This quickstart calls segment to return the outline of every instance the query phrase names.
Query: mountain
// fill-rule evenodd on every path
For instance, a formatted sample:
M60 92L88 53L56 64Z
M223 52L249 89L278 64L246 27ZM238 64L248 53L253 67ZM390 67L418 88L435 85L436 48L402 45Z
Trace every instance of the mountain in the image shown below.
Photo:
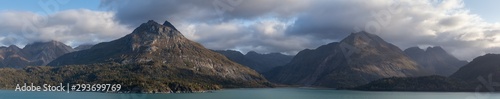
M478 92L497 92L500 88L499 78L500 76L500 58L500 54L486 54L486 55L478 57L474 59L469 63L462 67L456 72L449 77L435 76L415 77L396 77L386 78L370 82L369 84L363 85L351 89L358 90L381 91L448 91L446 92L455 91Z
M255 52L256 51L250 51L246 54L244 55L238 51L230 50L215 50L215 52L219 53L225 56L229 59L242 65L247 66L255 70L260 73L263 73L268 71L275 67L282 66L289 62L293 57L294 56L290 56L279 53L260 54Z
M500 54L488 54L481 56L474 59L471 62L464 66L460 68L457 72L453 73L450 77L464 80L472 82L479 82L480 77L485 79L489 78L491 79L487 81L500 81Z
M424 70L436 75L447 76L448 76L455 72L462 66L468 63L466 62L468 61L463 61L459 60L455 57L448 53L443 49L441 47L437 46L438 47L429 47L425 50L421 49L417 47L411 47L403 51L412 59L415 60L418 64L424 68Z
M187 39L167 21L163 25L151 20L142 24L131 33L123 37L113 41L100 43L95 45L89 49L74 52L63 55L48 64L50 66L61 69L87 67L84 71L96 71L91 73L90 78L100 78L95 82L102 83L107 83L110 81L117 81L117 83L124 83L126 88L134 88L138 86L139 90L148 92L153 91L158 91L162 92L175 91L174 89L169 90L165 90L158 86L170 86L169 83L176 83L178 87L185 87L184 91L193 91L191 89L208 89L222 87L222 88L245 87L267 87L271 86L264 77L250 68L243 66L228 59L222 55L205 48L200 44ZM101 75L104 71L109 71L103 74L110 74L120 78L110 78L107 80L101 79L109 77L109 75ZM146 85L140 83L154 82ZM64 79L76 79L74 78L69 78L61 77ZM96 69L87 69L92 67ZM74 69L78 71L83 69ZM115 70L110 72L109 69Z
M83 44L81 45L80 45L74 48L75 51L77 51L89 49L93 46L95 45L89 44Z
M451 75L450 78L459 79L468 82L470 86L469 91L475 91L496 92L500 91L500 54L485 54L487 55L480 56L475 58L470 62Z
M58 57L70 52L71 52L75 51L69 46L57 41L55 41L51 40L53 41L43 42L37 42L30 44L26 45L22 50L25 54L31 61L39 63L41 65L45 65L47 64Z
M68 46L63 43L56 41L49 41L47 42L38 42L32 43L27 45L22 49L14 45L12 45L8 47L0 47L0 67L4 67L21 68L28 66L39 66L48 64L49 62L62 55L70 52L75 51L70 47Z
M386 42L378 36L364 32L352 33L347 37L339 42L335 42L321 46L313 50L307 49L299 52L289 63L284 66L274 69L269 73L265 74L271 81L279 83L287 84L311 86L315 86L339 88L353 87L368 83L368 82L382 78L391 77L407 77L423 75L423 73L417 63L412 60L408 57L396 46Z
M31 61L26 58L21 48L20 48L15 45L10 45L12 46L6 47L4 46L0 47L0 67L3 67L18 68L22 67L32 64Z

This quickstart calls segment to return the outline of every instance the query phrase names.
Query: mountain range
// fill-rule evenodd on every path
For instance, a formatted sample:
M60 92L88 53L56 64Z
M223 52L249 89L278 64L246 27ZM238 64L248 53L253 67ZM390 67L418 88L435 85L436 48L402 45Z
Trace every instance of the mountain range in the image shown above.
M50 84L65 83L114 83L123 84L123 92L167 93L192 92L225 88L274 87L274 83L287 85L336 88L343 89L397 91L475 91L480 87L482 91L495 91L500 85L497 81L500 76L500 54L488 54L476 58L469 63L458 59L447 52L441 46L429 47L424 50L417 47L411 47L403 51L395 45L387 42L378 36L363 31L351 34L340 41L327 44L314 49L304 49L294 56L290 56L279 53L262 54L252 51L245 54L232 50L210 50L198 43L190 40L183 36L170 22L166 21L162 24L150 20L134 29L131 33L113 41L99 43L94 45L85 44L74 48L57 41L39 42L31 43L22 48L13 45L0 47L0 88L13 88L15 84L22 83Z
M236 62L243 65L251 68L255 70L260 73L264 73L276 67L285 65L286 64L294 57L292 56L286 55L279 53L275 53L261 54L254 51L250 51L244 55L241 52L232 50L215 50L215 52L217 52L225 56L232 61Z
M355 87L381 78L392 77L412 77L426 74L417 63L407 56L396 46L386 42L378 36L361 31L363 32L353 33L339 42L335 42L321 46L313 50L307 49L299 52L292 60L292 61L284 66L273 69L270 73L265 74L268 79L274 82L285 84L290 84L304 86L315 86L339 88Z
M12 83L24 83L14 81L33 81L30 79L37 79L33 82L44 83L53 83L57 82L72 83L121 83L124 87L123 91L142 92L190 92L223 88L260 87L268 87L273 86L265 78L255 71L232 61L222 55L205 48L200 44L192 41L184 37L170 22L165 21L163 25L151 20L142 24L131 33L121 38L108 42L99 43L87 49L64 54L47 64L55 67L30 67L20 70L2 69L6 72L18 72L18 74L3 74L4 79L11 77L19 76L19 78L10 78L14 79Z
M425 50L421 49L418 47L411 47L403 51L410 57L410 58L414 60L426 70L432 74L444 76L449 76L455 72L462 66L463 66L469 62L465 61L459 60L457 58L448 53L443 49L439 46L435 46L437 47L429 47Z
M22 68L28 66L39 66L46 65L51 61L64 54L75 51L74 50L74 49L69 46L57 41L50 41L46 42L37 42L26 45L25 47L21 49L15 45L12 45L8 47L0 47L0 67Z
M478 92L496 92L500 90L500 83L498 78L500 77L500 58L500 54L487 54L476 58L472 61L464 66L454 73L449 77L438 76L412 77L398 77L386 78L374 81L368 84L356 87L355 90L381 91L455 91Z

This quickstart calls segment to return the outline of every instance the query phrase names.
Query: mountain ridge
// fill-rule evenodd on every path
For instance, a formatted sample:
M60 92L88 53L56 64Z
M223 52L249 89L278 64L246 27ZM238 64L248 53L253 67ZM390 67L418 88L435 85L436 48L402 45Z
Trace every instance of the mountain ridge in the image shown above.
M213 50L225 56L229 59L242 65L247 66L255 70L260 73L264 73L267 72L273 68L284 65L290 61L293 57L294 56L290 56L279 53L275 53L261 54L254 51L250 51L245 54L240 53L242 52L231 50Z
M404 50L405 54L406 54L411 58L417 62L419 64L427 71L431 72L433 74L444 76L448 76L455 72L462 66L468 63L467 61L458 60L457 58L445 51L442 47L438 46L434 46L436 47L427 47L427 49L426 50L418 48L419 47L411 47Z
M500 88L500 85L498 77L500 77L500 62L497 60L500 60L500 54L487 54L482 56L477 57L454 73L450 77L436 76L438 75L419 77L397 77L385 78L373 81L367 84L347 89L361 90L372 91L429 91L452 92L498 92Z
M21 68L28 66L40 66L48 64L49 62L62 55L73 51L75 50L63 43L57 41L51 40L52 41L42 42L36 42L27 44L24 48L20 48L15 45L11 45L8 47L0 47L0 67L4 67Z
M167 86L167 83L173 83L184 82L175 86L187 87L181 91L189 91L192 89L221 88L263 87L269 87L273 86L265 78L255 71L247 67L243 66L228 59L222 55L207 49L200 44L186 38L172 26L159 24L151 20L142 24L131 33L113 41L99 43L88 49L69 53L62 56L49 63L50 68L76 68L89 66L94 67L101 67L97 69L115 68L126 71L109 71L117 76L142 75L140 78L134 79L131 82L156 81L160 82L148 86L136 85L141 83L134 83L124 87L131 88L135 86L140 86L139 90L148 92L162 90L161 92L174 90L163 90L155 86ZM94 69L86 70L80 72L89 71L95 71ZM125 79L123 78L113 78L116 79ZM99 80L99 82L107 82Z
M308 49L301 51L294 57L290 63L277 69L274 69L271 74L265 74L271 81L279 83L290 84L295 84L309 86L315 86L339 88L346 87L352 87L368 83L370 81L387 77L403 77L424 75L420 69L420 68L414 61L409 58L396 46L386 42L378 36L362 31L363 32L353 33L339 42L335 42L324 45L312 50Z

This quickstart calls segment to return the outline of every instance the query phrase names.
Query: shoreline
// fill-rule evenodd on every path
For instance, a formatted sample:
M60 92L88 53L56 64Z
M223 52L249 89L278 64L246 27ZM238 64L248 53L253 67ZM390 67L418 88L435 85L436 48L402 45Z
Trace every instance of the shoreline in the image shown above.
M322 90L331 90L346 91L365 92L379 92L384 93L388 92L392 92L415 93L500 93L500 92L495 92L475 91L379 91L361 90L357 90L341 89L327 88L307 87L277 87L273 88L228 88L216 90L197 91L191 92L152 92L154 93L144 92L137 93L131 92L103 92L79 91L70 91L70 93L77 92L83 92L98 93L102 93L121 94L176 94L203 93L214 93L218 91L227 90L238 90L257 89L303 89ZM5 91L24 92L57 92L66 93L66 91L62 92L63 91L16 91L9 89L0 89L0 91Z

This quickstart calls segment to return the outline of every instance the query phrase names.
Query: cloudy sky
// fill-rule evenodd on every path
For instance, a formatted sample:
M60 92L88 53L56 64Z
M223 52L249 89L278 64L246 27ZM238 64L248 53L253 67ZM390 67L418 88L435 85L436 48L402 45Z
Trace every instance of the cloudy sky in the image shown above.
M414 46L424 47L431 46L441 46L450 53L463 60L469 60L486 53L500 53L500 14L494 10L499 8L500 1L496 0L364 0L40 0L8 1L0 1L0 45L10 45L14 44L22 47L26 44L39 41L57 40L75 47L81 44L94 44L119 38L131 32L134 28L148 20L154 20L161 23L167 19L188 38L201 43L206 47L212 49L231 49L246 52L252 50L262 53L277 52L292 54L307 48L312 49L331 42L339 41L350 33L363 30L380 36L387 41L396 45L403 49Z

